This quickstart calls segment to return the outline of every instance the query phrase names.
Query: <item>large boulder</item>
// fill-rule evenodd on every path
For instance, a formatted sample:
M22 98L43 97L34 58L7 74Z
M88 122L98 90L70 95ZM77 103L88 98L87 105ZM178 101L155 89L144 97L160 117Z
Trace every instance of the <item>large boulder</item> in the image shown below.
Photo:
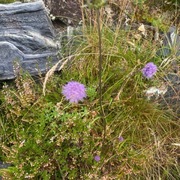
M40 72L45 73L51 65L52 65L58 61L58 48L56 43L54 40L56 35L55 34L53 26L49 18L44 4L42 0L28 3L22 3L18 2L4 5L5 4L0 4L0 80L13 79L16 75L14 71L14 61L18 62L19 66L28 71L31 75L36 75Z

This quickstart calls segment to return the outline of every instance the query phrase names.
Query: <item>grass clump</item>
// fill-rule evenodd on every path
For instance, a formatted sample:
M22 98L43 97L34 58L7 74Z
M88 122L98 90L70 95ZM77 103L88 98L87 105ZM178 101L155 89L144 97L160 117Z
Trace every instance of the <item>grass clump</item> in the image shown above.
M162 60L154 54L158 48L147 39L136 40L135 34L138 32L132 31L131 32L108 27L102 20L104 18L100 19L101 25L101 39L102 73L101 77L102 83L102 108L99 103L99 94L98 90L99 82L99 66L98 62L99 54L99 45L97 28L95 20L93 26L84 26L83 39L76 49L73 55L63 59L65 60L60 74L55 74L51 76L53 72L52 68L45 78L46 80L45 87L42 80L37 84L29 75L24 72L20 73L12 85L5 84L1 91L0 135L1 139L0 159L12 165L7 169L1 169L0 172L4 178L15 179L161 179L176 179L179 177L178 154L178 146L174 145L178 143L179 137L179 123L172 114L164 110L157 104L148 100L145 96L144 91L149 87L159 84L164 70L159 67ZM77 103L70 103L62 93L62 88L71 81L76 81L85 85L87 97ZM142 70L148 62L153 62L158 68L157 73L150 79L143 77ZM70 95L75 96L74 87L70 91ZM71 58L70 66L65 59ZM103 119L101 116L101 108L103 109ZM77 92L82 92L79 88Z
M0 0L0 4L6 4L15 2L15 0Z

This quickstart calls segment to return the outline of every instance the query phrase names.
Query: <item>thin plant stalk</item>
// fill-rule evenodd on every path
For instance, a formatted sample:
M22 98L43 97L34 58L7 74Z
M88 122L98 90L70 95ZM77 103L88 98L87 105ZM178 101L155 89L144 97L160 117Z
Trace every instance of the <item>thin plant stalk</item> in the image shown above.
M98 44L99 52L99 62L98 66L99 74L98 72L99 80L99 97L100 111L102 116L103 116L103 112L102 101L102 47L101 42L102 44L101 36L100 21L100 14L99 9L95 10L97 11L97 18L98 32L98 36L99 40Z
M98 9L96 9L97 15L97 19L98 33L99 43L98 41L99 55L99 62L98 66L99 74L98 72L99 80L99 99L100 111L100 115L103 122L104 129L103 140L103 145L105 141L106 131L106 122L105 118L104 113L102 102L103 101L102 94L102 62L103 64L102 60L103 62L102 57L102 37L100 25L100 10Z

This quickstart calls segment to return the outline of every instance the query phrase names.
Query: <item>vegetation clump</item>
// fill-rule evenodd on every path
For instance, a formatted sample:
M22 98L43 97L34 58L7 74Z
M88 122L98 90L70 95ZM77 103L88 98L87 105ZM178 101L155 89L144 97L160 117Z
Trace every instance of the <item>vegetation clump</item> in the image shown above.
M0 4L4 4L11 3L15 2L15 0L0 0Z
M150 87L159 85L164 74L164 68L168 69L168 65L163 68L161 67L162 59L155 54L159 47L157 44L152 44L151 40L140 35L140 40L136 35L141 33L135 30L130 32L128 30L110 27L103 20L103 7L98 6L91 21L84 22L83 35L72 55L62 59L60 74L54 74L55 66L47 73L45 78L40 77L38 83L26 72L20 70L15 81L11 84L5 83L0 92L0 129L0 160L10 164L9 169L0 169L0 175L7 179L93 179L178 179L179 175L178 143L179 139L179 122L174 114L162 109L160 105L147 99L144 92ZM102 59L101 87L101 105L99 102L100 95L99 90L99 61L100 54ZM101 44L99 44L99 39L98 24L100 26ZM96 22L97 14L97 9L99 12L99 24ZM78 36L73 38L79 40Z

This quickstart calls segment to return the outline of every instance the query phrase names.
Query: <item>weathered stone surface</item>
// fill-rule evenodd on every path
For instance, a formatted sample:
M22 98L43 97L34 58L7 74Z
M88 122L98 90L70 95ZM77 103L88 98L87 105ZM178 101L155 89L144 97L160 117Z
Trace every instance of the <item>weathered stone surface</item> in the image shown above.
M39 1L28 3L15 3L4 5L0 4L0 80L13 79L15 76L13 69L14 61L18 61L19 65L33 75L37 75L40 71L44 73L48 69L47 64L49 61L53 65L58 59L57 55L58 51L57 45L54 40L55 34L52 24L47 14L43 1L39 0Z
M49 9L51 14L52 14L63 22L68 25L77 25L81 20L82 16L80 6L80 4L78 0L42 0L46 3L45 4Z

